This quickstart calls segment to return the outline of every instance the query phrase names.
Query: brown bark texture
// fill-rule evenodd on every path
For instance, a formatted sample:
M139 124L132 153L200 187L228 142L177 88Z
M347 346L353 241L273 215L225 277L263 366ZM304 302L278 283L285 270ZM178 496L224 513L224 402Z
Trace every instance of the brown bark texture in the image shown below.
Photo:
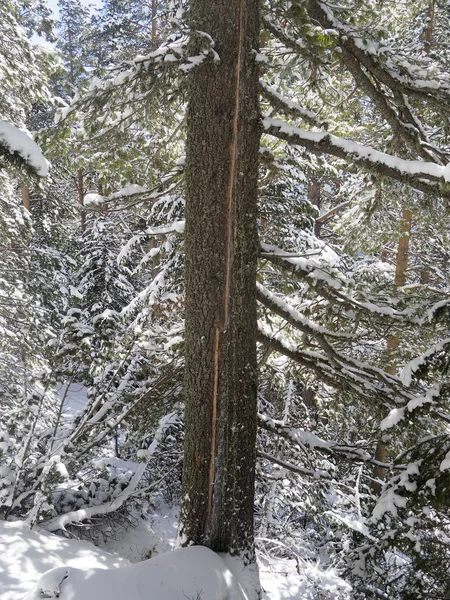
M157 5L157 0L152 0L152 43L156 43L157 29L156 17Z
M410 235L412 223L412 212L408 209L404 209L402 215L401 230L401 234L397 248L395 278L395 295L398 289L406 284L406 280L408 261L408 256L410 240ZM396 351L400 341L398 335L389 336L387 344L389 365L386 370L390 375L395 375L397 371L397 355Z
M30 192L28 186L24 183L22 186L22 203L25 209L29 212L30 212Z
M395 294L399 288L406 284L406 279L411 228L412 224L412 212L408 209L404 209L402 214L401 233L397 249L396 259L395 284ZM388 359L389 363L386 369L387 373L395 376L397 372L397 361L398 357L397 352L400 340L399 335L397 334L388 337L387 344ZM386 445L380 440L377 444L375 455L376 460L382 462L387 462L388 454ZM373 472L374 479L379 480L383 479L387 470L380 466L375 466ZM381 486L378 482L374 482L373 487L374 491L381 492Z
M253 533L254 478L256 454L257 379L256 350L256 310L255 285L258 248L257 229L257 191L259 139L258 70L255 55L259 40L259 2L255 0L192 0L190 8L191 30L209 33L220 60L209 59L190 73L187 126L185 184L186 188L186 220L185 241L186 263L185 386L185 439L180 537L182 544L205 544L214 550L242 556L248 564L254 562ZM190 43L190 56L199 55L199 44L205 45L205 37L194 33Z
M429 0L429 3L427 13L427 23L425 31L424 42L424 47L426 54L430 54L431 49L432 45L434 25L435 15L435 0Z
M82 169L78 169L76 177L76 184L78 195L78 199L79 203L83 208L84 204L84 180L83 173ZM84 232L86 228L86 214L84 209L80 209L80 223L81 231Z

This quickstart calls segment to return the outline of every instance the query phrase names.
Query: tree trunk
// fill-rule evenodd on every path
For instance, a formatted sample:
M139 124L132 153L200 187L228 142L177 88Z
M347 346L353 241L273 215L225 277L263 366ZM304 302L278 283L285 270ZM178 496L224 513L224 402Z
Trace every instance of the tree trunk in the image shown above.
M83 208L84 204L84 180L83 173L82 169L78 169L76 177L76 186L78 194L78 199L79 203ZM84 232L86 228L86 215L85 211L82 207L80 210L80 221L81 231Z
M395 285L395 294L397 294L399 288L403 287L406 283L406 276L408 261L408 257L412 219L412 212L408 209L403 210L401 229L401 234L398 245L396 258ZM390 363L386 369L388 373L395 375L397 371L397 356L396 351L399 344L399 336L395 335L388 338L388 359Z
M156 17L157 5L157 0L152 0L152 42L154 45L156 41L157 29Z
M185 239L186 261L185 390L185 417L186 433L184 453L180 540L183 545L199 544L243 558L246 564L254 563L253 521L257 394L255 278L258 248L257 229L257 190L259 141L258 70L255 58L259 34L259 3L255 0L192 0L190 8L190 29L208 33L214 41L220 61L209 60L191 72L187 118L186 165L186 224ZM198 55L205 38L194 33L190 43L189 56Z
M429 0L429 3L427 13L427 22L425 31L424 42L424 48L427 55L429 55L431 50L433 35L435 16L435 0Z
M25 209L29 212L30 212L30 192L28 187L26 184L22 184L22 203Z
M399 288L406 284L406 277L411 228L412 222L412 212L408 209L404 209L401 227L401 234L398 245L396 258L395 285L395 294ZM387 344L388 360L389 363L385 371L394 376L397 372L397 351L400 339L398 335L388 336ZM382 462L387 462L387 449L385 444L380 440L377 444L375 455L376 460ZM375 466L373 472L374 479L380 480L384 478L386 469L380 466ZM373 482L373 488L378 494L381 490L381 485L377 482Z

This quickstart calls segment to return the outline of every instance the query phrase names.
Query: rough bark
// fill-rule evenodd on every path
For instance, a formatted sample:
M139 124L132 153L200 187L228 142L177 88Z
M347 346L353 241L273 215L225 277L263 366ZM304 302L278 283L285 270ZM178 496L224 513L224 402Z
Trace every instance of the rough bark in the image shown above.
M183 468L183 495L181 511L180 540L184 545L192 543L206 545L214 550L242 556L248 564L254 561L253 536L253 520L257 393L256 369L256 308L255 285L258 248L257 231L257 189L259 137L258 72L255 54L259 39L259 3L255 0L193 0L190 7L191 29L209 34L214 41L220 61L209 60L191 72L187 119L186 164L186 219L185 242L186 255L185 398L185 418L186 432ZM193 33L188 54L195 56L198 52L197 43L204 43L204 38Z

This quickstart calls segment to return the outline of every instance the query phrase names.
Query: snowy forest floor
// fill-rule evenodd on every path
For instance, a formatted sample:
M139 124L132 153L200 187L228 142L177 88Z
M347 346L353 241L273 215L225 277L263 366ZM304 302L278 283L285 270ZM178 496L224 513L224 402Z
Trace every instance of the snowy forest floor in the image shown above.
M92 600L139 600L144 597L148 600L215 600L241 600L245 598L240 590L226 580L227 568L217 556L203 548L194 549L188 556L185 549L166 556L174 546L177 528L177 512L164 507L147 520L138 519L137 526L119 530L100 548L89 542L62 538L36 528L31 532L24 522L0 522L0 599L15 600L59 597L63 600ZM330 599L345 598L350 587L332 572L320 570L319 565L299 566L295 559L275 559L259 555L259 567L264 600L312 600L325 597ZM58 567L62 568L42 579L44 573ZM58 592L58 586L68 571L69 576ZM220 590L221 581L226 581L227 590ZM219 573L221 563L223 574Z

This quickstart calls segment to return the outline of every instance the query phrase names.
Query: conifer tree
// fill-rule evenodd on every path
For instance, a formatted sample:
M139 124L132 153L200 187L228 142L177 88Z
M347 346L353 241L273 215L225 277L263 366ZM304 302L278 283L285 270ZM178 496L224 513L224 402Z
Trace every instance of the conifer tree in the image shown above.
M65 89L66 95L72 96L79 85L81 85L87 78L90 65L90 52L89 39L91 34L90 27L90 10L78 0L58 0L59 19L57 23L58 40L56 45L62 52L66 69L68 84Z
M143 201L171 203L184 170L186 203L186 324L185 345L186 440L181 537L186 544L193 541L241 555L248 564L253 562L252 499L255 457L255 334L265 372L287 373L271 386L266 375L259 425L263 431L258 449L262 473L269 476L275 464L312 483L324 511L348 528L341 547L353 561L353 578L361 578L361 595L374 588L394 599L412 591L422 598L428 581L445 590L431 562L422 567L424 584L410 584L414 568L405 566L400 578L383 578L372 560L378 541L385 560L419 541L421 533L415 522L397 519L401 508L406 516L430 503L443 524L438 501L427 481L435 479L439 490L446 491L448 462L446 358L447 281L438 268L441 286L395 297L393 270L380 260L380 252L397 225L400 209L427 210L431 222L448 200L448 150L445 139L450 83L440 61L420 53L410 37L411 27L393 22L384 6L346 2L338 6L318 0L288 2L276 0L262 4L263 47L260 51L255 3L194 0L185 14L186 3L175 2L179 29L156 50L140 56L97 81L65 111L66 122L81 122L94 160L103 161L114 190L107 201L135 209ZM260 270L256 281L256 165L260 154L261 201L291 208L298 193L303 231L291 235L284 219L279 228L261 222ZM328 201L327 214L339 215L338 227L328 239L313 236L307 176L329 176L340 202ZM401 332L412 361L401 378L386 372L385 338ZM129 247L136 246L148 235L174 235L184 230L178 214L167 211L160 228L146 226L131 238ZM296 377L300 393L289 394L295 404L283 420L269 402ZM390 471L385 488L378 497L369 490L374 465ZM396 459L381 465L374 455L380 430ZM182 157L184 97L189 98L186 119L186 161ZM371 215L381 215L375 232L364 228ZM254 89L257 66L262 69L258 100ZM261 318L255 333L255 294ZM428 530L427 547L439 541ZM263 148L256 147L261 132ZM225 29L230 18L235 27ZM428 439L420 440L425 427Z
M186 314L185 361L186 434L183 473L183 498L180 534L185 543L206 544L215 550L241 556L247 565L254 563L253 528L254 481L256 430L256 303L254 283L256 275L257 245L256 219L259 139L258 106L258 69L255 57L258 47L259 23L258 4L251 2L215 2L212 8L208 2L198 0L191 3L189 21L192 30L203 31L215 41L221 60L194 71L189 86L186 152ZM187 53L197 55L202 40L193 36ZM222 24L228 20L233 26L224 28ZM214 145L217 149L212 160L211 151Z

